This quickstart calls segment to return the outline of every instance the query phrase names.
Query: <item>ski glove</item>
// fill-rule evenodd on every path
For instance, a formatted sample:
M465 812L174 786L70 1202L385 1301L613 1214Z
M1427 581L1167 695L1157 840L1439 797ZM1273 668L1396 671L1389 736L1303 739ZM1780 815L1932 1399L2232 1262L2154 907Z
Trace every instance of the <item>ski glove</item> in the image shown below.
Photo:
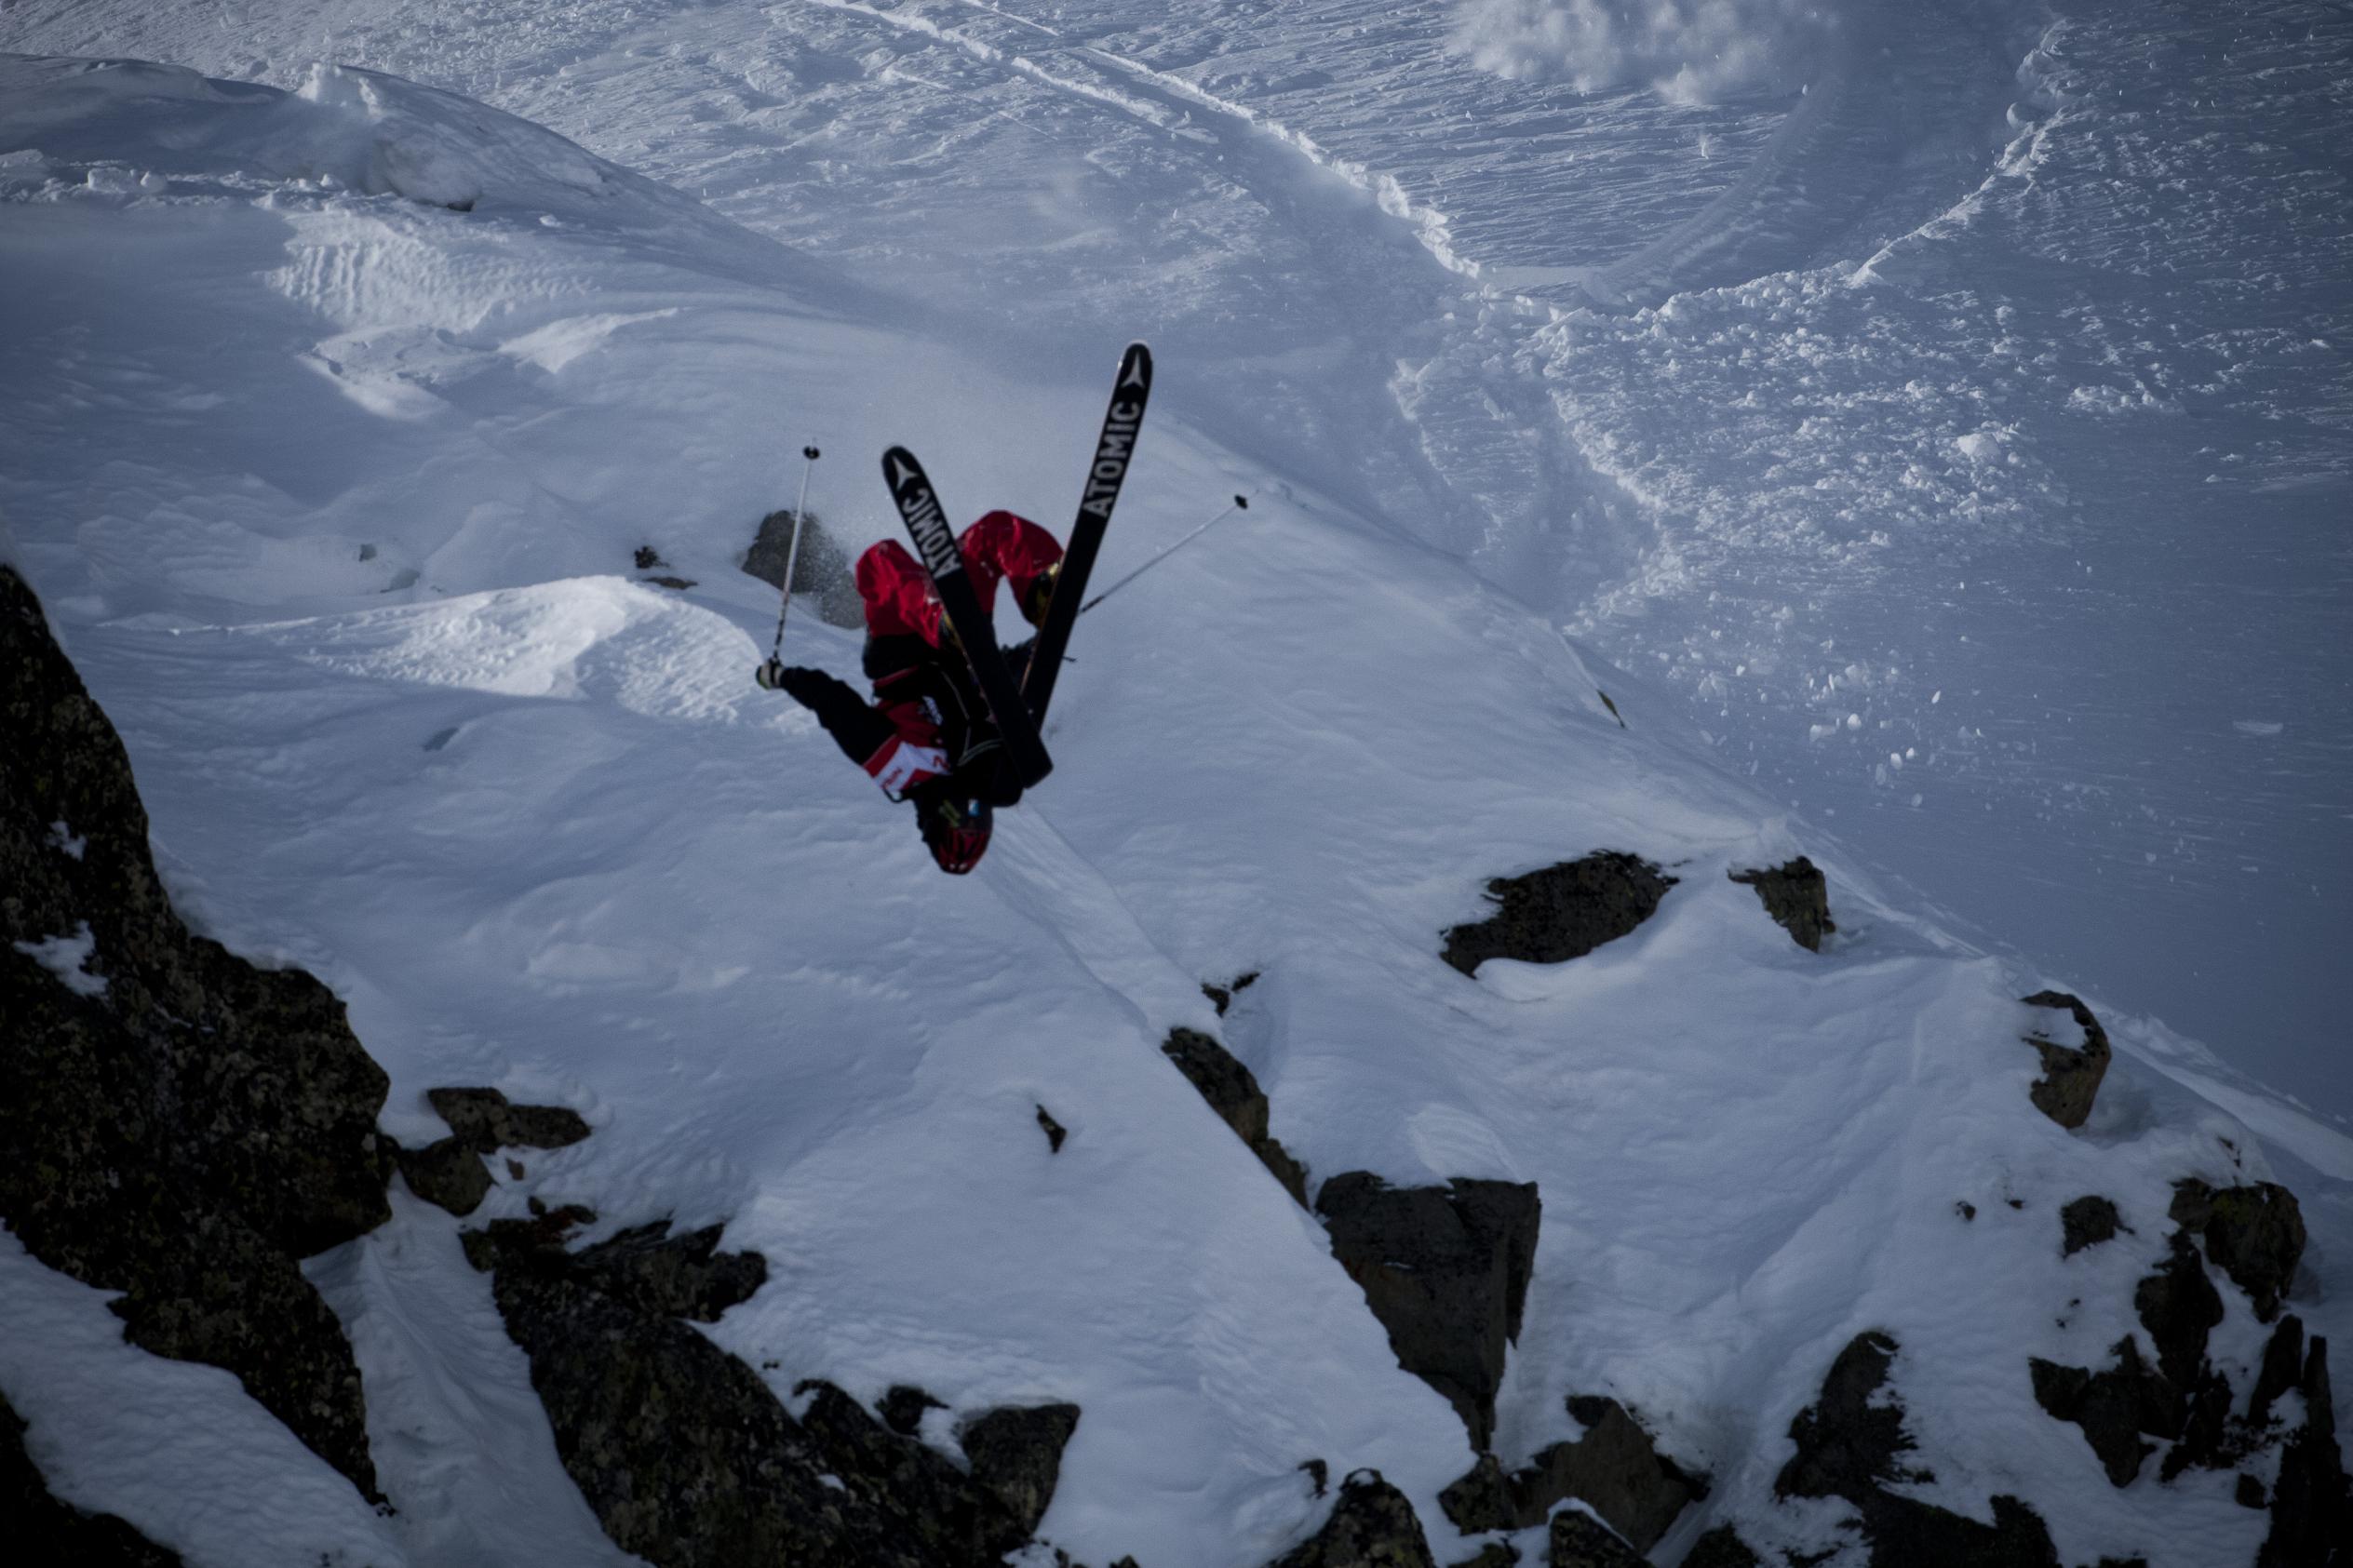
M1035 576L1020 597L1020 610L1025 620L1033 627L1042 627L1057 583L1061 562L1057 559Z
M784 665L779 659L772 658L760 665L756 675L757 683L764 689L784 690L805 707L821 711L827 698L840 683L823 672L810 667Z

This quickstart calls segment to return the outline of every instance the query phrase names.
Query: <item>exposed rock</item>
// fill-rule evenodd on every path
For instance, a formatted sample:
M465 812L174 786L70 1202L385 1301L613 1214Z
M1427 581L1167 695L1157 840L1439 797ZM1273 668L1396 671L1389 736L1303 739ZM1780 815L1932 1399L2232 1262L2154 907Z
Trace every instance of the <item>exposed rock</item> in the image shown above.
M460 1217L473 1213L493 1186L480 1154L465 1140L452 1134L420 1149L396 1148L398 1167L411 1192Z
M509 1335L523 1348L567 1470L613 1541L663 1568L730 1568L747 1561L855 1563L875 1568L981 1568L1025 1543L1029 1529L996 1489L916 1440L896 1434L831 1385L812 1383L809 1411L797 1421L757 1374L672 1314L682 1305L701 1313L743 1296L749 1267L710 1252L715 1228L665 1241L651 1226L576 1253L565 1251L548 1223L505 1221L465 1235L468 1257L490 1272ZM1051 1495L1037 1471L1047 1433L1072 1418L1055 1414L1020 1432L991 1431L995 1480L1019 1496Z
M363 1233L384 1220L392 1145L374 1131L387 1079L349 1032L342 1002L307 972L258 969L185 929L155 877L146 820L121 742L48 633L40 607L14 571L0 568L0 1015L9 1019L9 1050L0 1053L0 1213L36 1258L121 1298L112 1303L131 1342L157 1354L224 1367L304 1442L374 1497L359 1375L339 1322L300 1271L299 1260Z
M1332 1513L1319 1533L1271 1564L1268 1568L1437 1568L1426 1539L1409 1501L1376 1471L1365 1469L1346 1478Z
M587 1278L595 1288L650 1315L679 1317L713 1323L729 1308L749 1298L767 1281L767 1261L761 1253L746 1252L721 1253L716 1250L723 1227L716 1225L671 1238L667 1221L657 1221L618 1233L606 1240L570 1254L571 1266Z
M2292 1313L2280 1318L2266 1346L2251 1397L2246 1419L2251 1427L2262 1428L2269 1425L2272 1407L2282 1394L2299 1387L2305 1360L2305 1330L2301 1319Z
M1898 1346L1885 1333L1866 1333L1853 1339L1832 1364L1817 1404L1797 1415L1790 1430L1798 1451L1775 1480L1781 1496L1841 1497L1855 1507L1870 1545L1873 1568L2057 1568L2058 1558L2041 1519L2018 1499L2004 1494L1991 1497L1992 1525L1885 1490L1888 1484L1929 1480L1928 1472L1900 1468L1897 1458L1916 1446L1903 1428L1903 1407L1882 1395Z
M855 629L864 627L864 607L856 591L850 556L813 512L808 514L801 530L798 559L792 562L794 596L815 595L819 617L830 624ZM781 590L790 556L795 513L789 508L773 511L762 519L755 540L743 562L743 570Z
M1631 931L1655 913L1666 891L1676 883L1655 864L1630 854L1606 851L1517 877L1489 880L1486 893L1499 907L1485 920L1457 926L1445 932L1444 961L1469 975L1491 957L1539 963L1556 963L1576 958Z
M648 544L638 546L633 553L633 562L635 569L642 572L665 569L669 565L655 547Z
M1639 1551L1647 1551L1661 1538L1686 1505L1706 1491L1657 1452L1651 1439L1617 1401L1600 1398L1571 1399L1570 1410L1588 1429L1578 1441L1554 1444L1539 1453L1529 1467L1507 1477L1493 1454L1483 1454L1472 1469L1441 1494L1441 1507L1463 1533L1535 1528L1565 1499L1573 1498L1589 1507Z
M2022 999L2030 1006L2068 1012L2081 1029L2084 1043L2079 1047L2059 1043L2046 1037L2038 1026L2024 1039L2040 1053L2045 1075L2029 1089L2033 1103L2060 1126L2071 1130L2081 1127L2088 1118L2112 1054L2106 1032L2085 1004L2070 994L2053 990L2039 992Z
M1515 1547L1504 1542L1494 1542L1483 1546L1475 1555L1449 1566L1449 1568L1516 1568L1522 1560Z
M490 1088L438 1088L427 1091L426 1100L462 1142L485 1156L505 1146L549 1148L566 1146L588 1137L591 1129L576 1112L565 1107L511 1104L501 1091Z
M2222 1298L2207 1276L2198 1251L2184 1233L2176 1232L2166 1262L2138 1283L2135 1293L2136 1311L2158 1351L2158 1369L2174 1389L2188 1392L2199 1379L2211 1330L2224 1320ZM2178 1427L2165 1435L2178 1435Z
M1681 1568L1763 1568L1762 1561L1730 1525L1719 1525L1702 1534L1685 1556Z
M1645 1559L1608 1528L1590 1516L1573 1509L1564 1509L1552 1517L1549 1534L1549 1562L1553 1568L1646 1568Z
M682 592L697 586L695 580L685 579L672 574L655 574L642 580L648 583L674 591Z
M2312 1336L2300 1382L2306 1411L2306 1420L2283 1448L2272 1501L2272 1526L2257 1557L2257 1568L2343 1568L2353 1561L2353 1499L2338 1444L2324 1336Z
M2063 1228L2063 1255L2068 1255L2111 1240L2122 1229L2119 1214L2112 1200L2096 1195L2088 1195L2070 1201L2061 1211Z
M1249 1069L1211 1037L1187 1027L1174 1028L1161 1050L1296 1199L1306 1206L1306 1167L1293 1159L1270 1132L1270 1102Z
M1015 1523L1018 1534L1010 1544L1016 1546L1027 1540L1047 1510L1056 1486L1061 1455L1081 1417L1076 1404L1055 1403L1030 1407L1009 1407L992 1410L965 1424L959 1431L959 1441L970 1462L972 1479L994 1495Z
M1311 1458L1301 1462L1298 1468L1309 1476L1312 1486L1312 1496L1319 1500L1329 1492L1329 1467L1326 1461L1321 1458Z
M2242 1474L2237 1478L2233 1498L2239 1506L2254 1510L2261 1510L2266 1506L2267 1496L2263 1482L2254 1476Z
M1359 1284L1405 1369L1420 1376L1451 1401L1467 1424L1474 1449L1486 1450L1508 1344L1516 1342L1538 1234L1541 1208L1535 1185L1460 1178L1443 1187L1392 1188L1369 1172L1338 1175L1322 1186L1315 1206L1331 1234L1335 1256Z
M1202 986L1203 994L1212 1001L1217 1013L1220 1018L1226 1015L1235 997L1260 979L1260 972L1253 971L1241 975L1224 986L1204 983Z
M2298 1203L2291 1190L2273 1183L2244 1185L2218 1190L2197 1179L2177 1182L2170 1216L2185 1231L2202 1238L2208 1258L2252 1298L2259 1320L2269 1323L2276 1317L2301 1259L2307 1236Z
M54 1496L22 1442L26 1425L0 1395L0 1521L6 1521L11 1560L35 1565L71 1565L74 1568L178 1568L182 1561L178 1554L155 1544L117 1516L87 1512Z
M2036 1401L2053 1418L2079 1425L2112 1483L2119 1488L2130 1484L2154 1445L2142 1441L2143 1431L2162 1435L2179 1431L2178 1397L2174 1389L2140 1360L2136 1342L2129 1334L2113 1348L2118 1365L2095 1374L2084 1368L2067 1367L2037 1358L2029 1360Z
M1798 945L1819 953L1823 936L1837 930L1829 913L1824 875L1808 858L1801 855L1777 867L1730 871L1731 881L1754 887L1770 918L1788 931Z
M892 1430L905 1436L917 1435L926 1411L948 1408L921 1387L908 1385L896 1385L888 1389L877 1407L878 1413Z
M1042 1105L1039 1104L1035 1107L1037 1122L1048 1140L1050 1153L1058 1153L1068 1135L1068 1132L1047 1110Z

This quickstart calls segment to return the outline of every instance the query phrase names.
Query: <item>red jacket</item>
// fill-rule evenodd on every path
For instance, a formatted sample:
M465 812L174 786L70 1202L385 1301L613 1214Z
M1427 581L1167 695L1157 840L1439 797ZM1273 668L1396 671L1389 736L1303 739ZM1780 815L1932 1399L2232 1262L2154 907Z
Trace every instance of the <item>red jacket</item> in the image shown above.
M886 540L867 548L855 564L855 583L864 602L868 634L863 663L876 697L870 707L845 684L813 670L788 671L785 689L814 712L843 750L894 800L929 782L979 773L985 759L1002 756L994 725L963 658L941 648L943 611L923 567L898 542ZM959 547L979 603L992 607L1000 583L1008 582L1023 603L1039 577L1061 559L1062 548L1042 528L1012 513L997 509L984 516L959 536Z

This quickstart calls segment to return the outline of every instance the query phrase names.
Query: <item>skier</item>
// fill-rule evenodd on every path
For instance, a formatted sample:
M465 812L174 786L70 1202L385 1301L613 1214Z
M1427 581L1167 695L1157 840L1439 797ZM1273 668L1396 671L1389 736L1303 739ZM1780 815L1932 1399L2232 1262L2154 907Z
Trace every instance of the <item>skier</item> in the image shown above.
M975 869L988 844L992 809L1017 802L1022 784L925 570L904 546L886 539L861 555L854 571L868 630L861 663L876 695L871 705L845 683L817 669L766 661L756 676L760 686L786 692L816 715L849 759L859 764L891 799L913 802L925 844L943 871L961 876ZM987 513L959 536L957 545L981 606L992 605L1000 582L1009 583L1025 621L1042 626L1059 572L1063 548L1043 528L1009 511ZM1029 642L1006 653L1017 680L1027 665Z

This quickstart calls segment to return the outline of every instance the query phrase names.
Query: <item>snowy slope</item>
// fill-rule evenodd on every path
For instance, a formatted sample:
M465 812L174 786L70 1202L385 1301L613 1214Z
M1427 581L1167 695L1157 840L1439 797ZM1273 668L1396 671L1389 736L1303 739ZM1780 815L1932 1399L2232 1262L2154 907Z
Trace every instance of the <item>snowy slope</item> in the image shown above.
M0 47L140 55L293 87L320 57L395 71L518 111L883 288L974 352L1071 372L1106 340L1143 333L1222 391L1196 415L1221 438L1473 565L1486 579L1699 704L1718 754L1918 886L1949 925L2115 1005L2153 1011L2345 1125L2353 1080L2314 1040L2341 1032L2327 958L2353 913L2353 798L2346 794L2349 367L2346 21L2321 0L2211 8L2167 0L1846 0L1611 7L1533 0L1011 6L967 0L798 0L753 8L612 0L501 6L495 26L443 0L162 8L114 0L26 0L0 18Z
M2018 997L2046 978L1956 940L1835 838L1727 772L1715 720L1558 635L1553 575L1658 569L1609 505L1555 541L1531 523L1591 476L1563 465L1653 405L1593 388L1741 298L1850 310L1804 276L1628 318L1483 302L1561 337L1541 379L1430 337L1419 313L1468 294L1453 232L1305 130L1082 49L1015 71L988 34L838 8L788 15L798 81L857 59L835 27L911 38L839 79L821 158L738 112L661 154L801 170L773 244L537 127L404 81L326 68L291 96L145 66L10 61L0 95L0 502L21 560L139 765L167 877L216 936L319 972L394 1079L390 1131L433 1136L422 1089L464 1080L581 1107L598 1132L502 1186L491 1212L585 1198L617 1226L673 1211L770 1258L773 1283L715 1331L777 1383L822 1374L866 1397L913 1381L961 1405L1061 1397L1086 1410L1042 1534L1087 1561L1260 1562L1314 1523L1300 1460L1380 1467L1448 1538L1434 1495L1472 1461L1453 1412L1396 1362L1323 1238L1158 1054L1170 1025L1217 1026L1197 984L1266 971L1221 1032L1271 1091L1277 1134L1317 1173L1536 1181L1546 1222L1497 1443L1512 1461L1567 1434L1564 1393L1613 1392L1716 1481L1712 1518L1763 1508L1789 1420L1856 1331L1896 1333L1945 1506L1981 1516L1993 1492L2035 1497L2068 1561L2142 1550L2153 1564L2249 1561L2264 1526L2214 1476L2116 1494L2077 1433L2034 1409L2026 1356L2089 1364L2126 1329L2131 1282L2159 1258L2170 1180L2280 1174L2316 1232L2299 1312L2346 1344L2353 1145L2156 1024L2103 1010L2125 1051L2086 1137L2034 1115ZM871 451L912 438L957 510L1008 504L1060 527L1121 329L1121 285L1166 366L1108 571L1247 491L1255 507L1082 623L1052 740L1060 767L968 882L949 881L798 709L750 686L773 600L733 565L803 439L827 448L811 500L857 544L885 528ZM397 1548L417 1562L584 1561L584 1521L447 1218L405 1202L391 1226L316 1266L363 1358ZM1439 930L1478 913L1483 878L1607 846L1665 862L1683 881L1640 932L1561 970L1493 964L1472 982L1434 961ZM953 85L1011 73L1056 106L1144 128L1095 154L1167 204L1161 227L1091 218L1087 159L1039 180L1025 217L936 158L893 174L890 149L941 135L1037 136L1028 96L976 126ZM648 101L691 119L698 101L661 74L743 44L744 15L613 8L593 38L531 25L411 39L450 59L531 50L543 94L645 49ZM196 1499L106 1472L85 1385L14 1361L7 1387L94 1500L200 1557ZM1842 934L1822 957L1800 952L1722 872L1806 851L1829 867ZM2056 1275L2055 1205L2089 1190L2115 1196L2135 1233ZM353 1527L319 1518L254 1528L252 1561L310 1561ZM1108 249L1120 264L1047 308L1024 267L1076 268ZM9 1256L10 1290L55 1313L99 1311ZM850 675L855 640L805 619L800 656ZM676 595L625 580L646 543L698 585ZM852 87L919 66L943 72L886 110ZM1825 558L1823 593L1874 591L1854 551ZM1521 443L1514 410L1559 406L1566 434ZM22 7L8 36L103 20ZM276 47L269 15L209 48ZM1674 637L1697 596L1646 596ZM1032 1118L1042 1103L1072 1133L1050 1157ZM399 12L326 19L397 40ZM2060 1290L2103 1305L2055 1329ZM827 88L753 109L808 114Z

